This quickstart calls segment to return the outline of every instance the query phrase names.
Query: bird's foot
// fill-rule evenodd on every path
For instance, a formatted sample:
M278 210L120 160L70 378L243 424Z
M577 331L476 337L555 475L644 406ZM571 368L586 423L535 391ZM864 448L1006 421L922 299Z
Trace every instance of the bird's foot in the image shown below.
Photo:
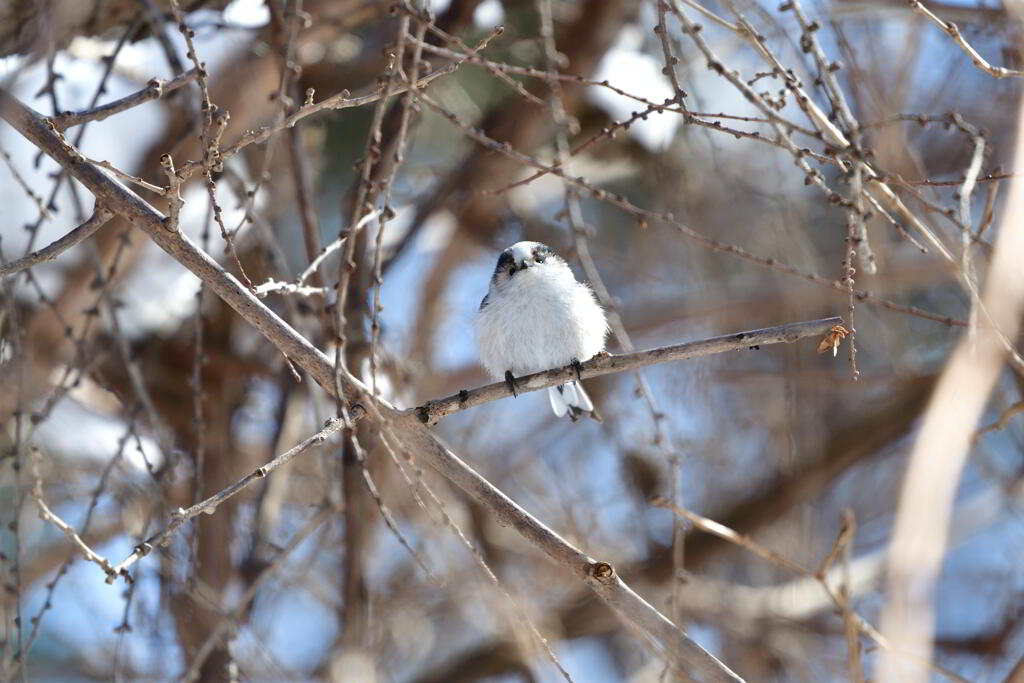
M582 370L582 365L578 359L574 358L570 364L576 372L578 382L582 380L581 374Z
M515 378L509 369L505 374L505 381L507 386L515 398L518 395Z

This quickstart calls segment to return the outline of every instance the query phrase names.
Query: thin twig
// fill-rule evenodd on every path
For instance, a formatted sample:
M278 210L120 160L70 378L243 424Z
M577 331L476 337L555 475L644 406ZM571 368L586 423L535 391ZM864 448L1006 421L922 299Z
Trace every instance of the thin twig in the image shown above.
M597 199L617 207L638 219L644 227L649 220L665 223L693 241L710 250L731 255L763 267L797 277L848 294L846 284L839 280L831 280L813 272L807 272L774 259L761 257L735 245L726 243L707 236L680 221L670 212L658 212L638 206L623 195L597 187L582 177L570 176L556 165L546 164L531 156L513 149L510 144L497 141L489 137L480 130L466 123L426 94L418 91L415 96L443 116L479 144L528 166L539 169L559 177ZM955 319L883 299L862 290L855 290L854 295L859 301L872 303L893 311L939 322L952 326L966 326L964 322ZM795 150L798 159L815 183L822 183L821 173L807 167L799 150ZM839 203L848 201L824 186L825 190Z
M31 448L31 464L33 480L32 496L39 510L40 518L57 526L72 543L81 552L85 559L98 565L106 574L108 578L108 583L113 581L118 572L105 557L100 555L90 548L74 529L50 509L43 497L42 481L39 469L42 457L38 448Z
M152 78L145 88L119 99L101 106L84 109L74 112L66 111L49 118L59 131L64 131L69 128L93 121L101 121L107 118L168 94L195 80L198 73L194 68L168 81Z
M329 290L327 287L307 286L284 282L271 279L264 283L255 287L253 291L256 296L263 298L272 293L287 295L294 295L303 297L318 296L326 298L329 294Z
M1024 401L1020 401L1005 409L1000 415L996 422L976 431L972 437L972 444L976 443L984 435L993 431L1000 431L1006 428L1013 417L1024 412Z
M942 20L918 0L908 0L909 6L917 13L925 17L944 31L953 41L971 60L974 65L992 76L999 79L1010 77L1019 77L1024 76L1024 71L995 66L986 61L964 38L958 26L954 22Z
M780 554L761 545L748 536L738 533L733 529L716 521L675 505L665 499L658 497L651 501L651 505L672 511L675 515L688 519L695 527L745 549L763 559L783 567L803 577L814 580L819 584L830 601L841 611L842 601L827 580L826 565L822 563L822 570L814 572ZM882 636L872 624L855 612L850 611L850 616L856 623L857 630L874 641L890 655L921 663L921 659L908 652L894 649L887 639ZM936 665L930 667L949 678L960 683L968 683L965 679ZM836 550L835 546L827 558L834 556ZM836 543L844 541L841 534Z
M353 97L348 91L344 90L317 103L307 103L276 124L249 131L232 145L220 151L221 158L226 159L251 145L264 142L278 132L291 127L303 119L320 112L364 106L386 98L396 96L408 91L408 84L396 84L388 95L383 88L367 94ZM438 78L455 72L466 60L454 62L431 72L425 75L417 81L417 87L422 88ZM474 51L479 51L485 49L490 40L500 34L501 30L495 30L478 44ZM201 167L202 163L193 161L183 167L185 175L189 175Z
M672 51L666 18L669 9L666 0L655 0L658 21L654 28L654 33L658 35L662 50L664 65L661 72L669 79L673 92L673 98L680 106L684 106L685 91L681 87L676 70L679 59L675 57Z
M39 220L49 219L51 214L46 202L43 197L33 190L14 164L9 154L4 148L0 147L0 155L15 181L20 186L22 190L33 202L36 206L39 212Z
M150 553L155 547L165 545L179 528L186 522L201 513L214 514L218 505L237 494L257 481L263 479L276 469L313 447L321 444L342 428L343 422L333 419L328 421L323 429L232 484L202 501L186 509L179 508L171 513L171 521L166 528L152 535L134 548L132 553L108 573L107 583L111 583L119 575L127 575L127 568Z
M849 358L851 379L855 381L859 379L859 373L856 362L855 291L855 276L854 257L861 253L858 248L864 244L863 240L866 235L863 205L863 164L854 164L851 174L851 194L852 206L847 211L847 232L842 264L843 274L842 280L847 284L848 292L847 323L849 331ZM867 259L862 256L861 261L862 267ZM873 263L873 255L869 258Z
M324 507L319 510L296 532L274 560L264 567L236 602L234 609L223 617L197 652L182 680L188 682L194 681L199 675L202 667L229 629L235 627L237 621L246 610L269 579L279 572L288 556L311 534L332 516L337 511L330 507Z
M9 276L42 263L56 259L62 253L86 240L110 220L114 214L98 206L89 219L60 238L43 248L15 261L0 265L0 277Z
M329 255L343 246L351 231L345 231L323 249L302 273L297 278L296 284L301 285L315 273L319 267ZM357 223L355 229L357 231L361 229L370 221L375 219L379 215L379 211L375 210L364 215Z

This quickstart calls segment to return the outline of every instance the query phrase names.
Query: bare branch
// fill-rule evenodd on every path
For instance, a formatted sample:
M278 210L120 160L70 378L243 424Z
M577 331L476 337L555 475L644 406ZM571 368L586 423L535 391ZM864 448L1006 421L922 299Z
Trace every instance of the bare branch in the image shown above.
M344 245L349 234L353 231L349 230L343 232L340 236L331 243L322 249L320 253L313 259L309 265L299 276L296 282L296 286L301 286L304 282L315 274L320 266L330 254L337 250ZM366 224L381 214L378 210L373 210L366 214L356 223L354 231L358 231L363 228Z
M596 356L582 364L578 376L576 367L572 365L537 373L516 379L517 393L530 392L561 384L578 377L583 379L641 368L652 365L775 343L790 343L809 336L821 335L843 320L838 317L793 323L657 348L634 353L617 355L606 354ZM499 382L430 402L413 410L424 424L433 425L452 413L509 396L511 392L506 383Z
M92 550L72 527L51 510L43 498L42 481L39 470L39 466L42 456L38 449L33 448L31 454L31 465L33 480L32 496L39 510L40 518L57 526L72 543L81 552L85 559L98 565L107 575L109 584L117 575L117 570L113 568L108 560Z
M898 657L902 661L912 661L918 664L930 664L911 653L897 648L877 631L872 624L851 609L846 608L841 592L834 589L828 581L828 567L841 544L849 548L848 540L843 537L851 533L853 529L842 530L833 548L823 561L819 570L814 572L782 555L759 544L751 538L739 533L727 526L674 504L662 498L655 498L650 504L672 511L676 515L690 521L695 527L745 549L763 559L783 567L805 578L816 582L843 618L848 619L852 627L875 642L889 657ZM932 669L950 679L962 683L966 683L965 679L937 665L929 665Z
M362 106L402 94L410 90L409 84L398 83L389 91L380 89L365 95L352 97L348 90L344 90L317 103L307 103L285 118L273 125L250 131L245 134L231 146L221 150L221 156L225 159L237 153L249 145L264 142L281 130L292 127L300 121L314 114L328 110L337 110ZM437 78L452 73L462 65L465 61L456 61L424 75L416 81L415 88L423 88ZM499 26L474 49L473 55L485 48L490 40L504 32ZM202 161L186 164L182 170L185 175L189 175L202 165Z
M218 505L250 486L256 481L264 478L276 469L312 447L320 444L343 427L341 420L330 419L323 429L232 484L204 500L186 509L180 508L171 513L172 521L165 529L151 536L134 548L133 552L113 569L108 571L107 583L112 583L117 575L127 575L127 568L150 553L154 547L166 544L174 533L186 522L201 513L214 514Z
M40 220L49 219L51 215L45 199L32 189L14 164L8 152L0 146L0 155L15 181L21 188L24 193L31 199L38 209Z
M1024 182L1014 177L983 291L977 301L983 312L974 334L962 336L943 370L912 450L901 492L888 554L888 599L882 616L882 631L895 647L920 655L926 663L931 661L935 622L935 590L946 549L956 491L970 451L970 441L1005 363L1016 351L1006 340L1017 339L1024 307L1024 279L1021 275L1019 255L1024 252L1024 228L1018 219L1024 210ZM927 680L927 671L921 662L906 663L887 655L881 660L880 680L916 683ZM1024 117L1018 114L1017 163L1024 159Z
M258 297L263 298L272 293L277 293L287 295L295 295L304 297L315 296L327 297L329 293L329 289L325 287L308 286L285 282L271 279L264 283L255 287L254 292Z
M180 88L196 79L197 73L196 69L191 69L168 81L164 81L157 79L150 80L145 88L122 98L101 106L74 112L66 111L49 118L58 130L63 131L69 128L93 121L101 121L111 116L159 98Z
M9 276L42 263L56 259L62 253L86 240L110 220L114 214L101 207L97 207L89 219L60 238L43 248L12 262L0 265L0 277Z
M953 41L971 60L975 66L996 78L1019 77L1024 76L1024 71L994 66L985 60L964 38L957 24L951 21L947 22L941 19L918 0L909 0L910 7L917 13L925 17L944 31Z
M175 169L173 159L170 154L162 154L159 160L160 164L168 178L168 186L166 192L166 197L168 201L167 229L174 231L179 228L179 222L180 212L183 207L184 201L180 193L182 180Z

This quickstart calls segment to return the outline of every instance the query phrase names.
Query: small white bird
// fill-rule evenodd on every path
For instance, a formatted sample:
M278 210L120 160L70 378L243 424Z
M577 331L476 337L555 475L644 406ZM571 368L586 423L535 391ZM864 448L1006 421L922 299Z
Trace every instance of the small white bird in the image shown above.
M546 246L536 242L522 241L501 252L487 293L481 303L476 328L482 366L496 379L504 378L515 395L515 377L586 361L603 350L608 329L604 313L590 288L576 280L567 263ZM578 381L548 388L551 406L557 416L569 415L573 421L588 412L596 419L592 402Z

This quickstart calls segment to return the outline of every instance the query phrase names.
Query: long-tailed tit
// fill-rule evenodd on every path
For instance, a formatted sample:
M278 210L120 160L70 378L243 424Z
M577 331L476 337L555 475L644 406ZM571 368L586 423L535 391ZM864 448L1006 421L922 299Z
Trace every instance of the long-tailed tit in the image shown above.
M491 280L488 293L481 302L476 328L482 366L496 379L504 378L515 395L515 377L586 361L603 350L608 329L604 313L590 288L576 280L568 265L548 247L536 242L522 241L501 252ZM551 406L558 417L568 414L574 421L587 412L596 418L592 402L578 380L548 389Z

